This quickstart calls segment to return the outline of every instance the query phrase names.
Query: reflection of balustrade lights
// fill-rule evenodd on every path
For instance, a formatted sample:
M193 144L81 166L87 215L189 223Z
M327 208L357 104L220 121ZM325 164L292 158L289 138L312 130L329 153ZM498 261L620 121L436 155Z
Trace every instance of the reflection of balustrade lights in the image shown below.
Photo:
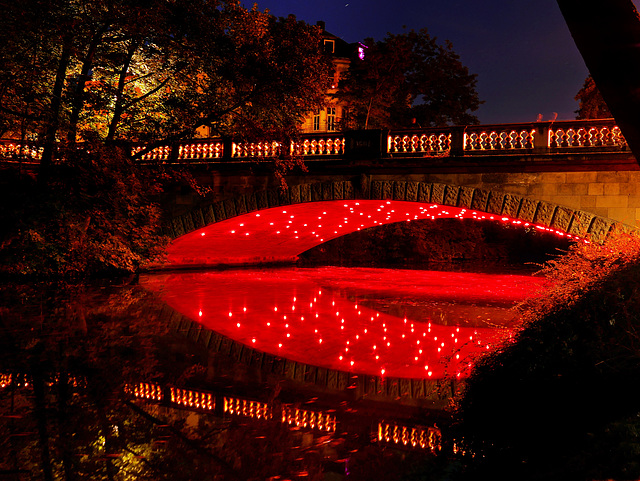
M9 386L11 384L12 380L12 374L0 374L0 388L4 388Z
M336 420L335 416L327 413L318 412L299 409L288 406L283 406L282 411L282 422L297 427L315 429L328 432L335 432L336 428Z
M171 387L170 390L170 397L171 403L184 406L198 409L211 410L215 409L215 399L211 393L202 392Z
M439 429L434 427L411 427L394 424L390 424L383 422L378 422L378 441L424 449L428 449L434 453L441 450L441 433Z
M256 401L240 399L241 398L224 397L223 402L223 412L228 414L254 418L255 419L272 419L272 413L268 405L268 404Z

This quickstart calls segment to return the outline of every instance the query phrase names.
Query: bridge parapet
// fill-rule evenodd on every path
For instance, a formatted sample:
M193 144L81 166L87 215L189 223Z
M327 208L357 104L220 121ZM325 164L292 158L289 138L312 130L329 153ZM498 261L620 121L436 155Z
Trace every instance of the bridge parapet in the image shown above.
M312 160L366 158L371 160L389 157L459 157L527 155L540 155L577 152L602 153L628 150L626 142L614 119L461 126L405 130L382 131L378 130L307 134L289 142L267 141L246 142L227 138L205 139L191 139L148 149L145 145L132 146L131 154L144 162L181 163L213 163L269 160L286 153ZM0 143L0 158L7 160L19 160L36 163L41 159L42 147L36 142L26 142L2 139Z
M565 153L569 151L583 151L587 149L606 152L613 150L627 150L626 142L613 118L601 120L590 120L547 122L537 122L525 124L508 124L461 126L389 132L387 153L392 156L402 155L445 156L461 156L492 155Z

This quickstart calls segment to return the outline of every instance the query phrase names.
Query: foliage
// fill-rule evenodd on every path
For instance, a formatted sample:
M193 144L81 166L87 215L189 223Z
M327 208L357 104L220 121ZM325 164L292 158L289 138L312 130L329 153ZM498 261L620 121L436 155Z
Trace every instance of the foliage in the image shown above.
M96 0L28 0L6 4L0 20L0 135L30 140L43 148L36 184L29 185L16 213L6 212L15 223L2 226L8 231L0 240L0 252L7 272L74 275L114 268L131 271L155 255L152 245L158 241L158 208L153 202L161 183L147 172L148 166L137 166L126 160L131 142L146 142L146 147L137 156L156 146L194 136L199 128L208 127L218 135L232 134L247 139L257 136L285 141L294 137L305 114L323 103L324 83L330 63L321 48L320 31L291 17L278 19L255 8L247 10L236 0L157 0L104 2ZM286 151L276 163L278 173L297 164Z
M579 102L579 109L576 111L577 115L576 119L596 119L611 118L613 117L610 111L592 77L589 75L585 80L584 85L576 95L575 100Z
M5 124L14 125L24 122L28 133L42 139L46 130L53 127L58 140L94 139L155 141L193 136L199 126L211 125L216 133L271 133L296 126L306 113L321 104L328 61L320 51L320 31L290 17L280 20L255 8L247 10L234 0L181 1L109 2L67 0L48 2L31 0L11 5L3 17L1 50L4 63L0 80L0 114ZM56 88L60 93L60 106L53 105Z
M476 454L471 477L480 476L479 472L505 473L501 477L513 479L637 478L640 474L637 463L637 401L634 387L640 380L640 237L637 233L616 233L604 244L578 244L564 257L551 262L546 271L552 281L549 293L524 304L523 309L526 326L511 343L480 361L469 379L463 396L458 400L459 433ZM615 454L615 458L599 455L603 451Z
M6 172L6 183L0 194L0 216L5 220L1 230L3 242L0 247L0 273L12 276L27 276L39 278L58 277L66 279L78 279L88 276L134 272L160 256L167 239L157 232L160 216L159 206L149 200L160 191L157 179L152 170L144 171L137 168L127 156L116 150L98 145L91 153L78 153L73 162L53 172L46 190L41 189L32 178L13 172Z
M412 30L398 35L389 34L380 42L369 38L364 41L365 51L364 59L354 59L346 76L340 82L337 97L348 105L349 115L345 125L351 128L389 128L441 126L449 124L475 124L479 121L470 112L476 111L481 103L475 90L476 76L469 73L453 50L451 43L439 44L423 29L417 32Z
M62 292L49 285L31 286L0 286L0 374L20 374L17 379L28 380L28 385L0 387L0 448L4 454L0 459L0 469L5 475L22 474L21 478L114 480L129 479L179 480L212 479L236 480L304 477L319 481L326 464L324 455L345 441L336 435L316 435L290 428L278 420L252 422L242 418L222 418L217 414L175 409L129 398L124 393L125 384L132 381L165 384L173 378L181 388L193 382L192 378L206 369L192 363L209 364L206 349L194 349L194 344L178 345L181 336L173 336L161 319L158 301L139 287L102 285L98 288L66 286ZM218 374L219 392L229 393L230 376ZM198 380L207 384L198 387L205 390L216 390L211 378ZM272 401L278 402L279 389L273 389ZM179 355L186 359L176 362Z

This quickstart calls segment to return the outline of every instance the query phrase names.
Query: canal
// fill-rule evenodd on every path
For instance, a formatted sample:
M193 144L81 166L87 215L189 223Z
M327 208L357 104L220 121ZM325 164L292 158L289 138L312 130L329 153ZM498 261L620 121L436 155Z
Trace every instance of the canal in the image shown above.
M546 289L548 281L532 274L536 266L441 270L404 265L391 268L326 265L287 267L171 271L143 274L135 282L69 286L2 286L2 338L0 348L0 448L7 454L0 467L16 479L43 478L48 470L57 478L130 479L140 477L190 479L217 474L222 479L371 479L384 473L385 480L401 474L400 466L430 466L449 447L442 443L449 415L443 410L478 358L511 338L522 322L514 306ZM341 256L349 250L340 244ZM549 252L559 247L553 240Z
M204 327L257 350L310 365L355 373L406 378L463 378L467 376L475 358L511 336L519 321L514 305L541 291L545 284L544 279L535 276L390 269L331 267L314 268L244 269L219 271L185 272L146 276L140 281L143 287L157 294L162 301Z

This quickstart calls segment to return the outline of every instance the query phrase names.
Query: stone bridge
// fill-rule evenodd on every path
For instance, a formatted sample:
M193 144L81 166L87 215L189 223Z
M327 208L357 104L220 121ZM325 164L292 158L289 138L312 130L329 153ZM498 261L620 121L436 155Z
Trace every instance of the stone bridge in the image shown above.
M373 131L306 137L289 148L305 159L308 171L288 174L286 189L280 188L269 159L284 147L279 144L245 144L222 141L217 151L210 141L198 141L144 154L144 160L187 162L200 182L212 188L212 194L205 199L187 191L174 191L166 206L166 234L175 239L170 255L173 263L204 265L224 263L289 260L305 250L324 241L373 225L428 217L434 212L425 209L438 207L437 216L487 218L526 225L584 239L601 240L617 225L635 226L640 217L640 173L637 163L612 120L460 127L411 131ZM332 227L300 223L300 219L323 217ZM355 223L348 214L366 214L371 223ZM298 232L284 241L286 222ZM276 251L263 249L267 242L281 246ZM390 212L405 209L402 220ZM386 210L387 214L376 217L375 212ZM232 158L225 158L224 151L231 152ZM342 220L352 220L348 228ZM220 253L212 257L204 251ZM291 219L284 221L284 211Z
M613 119L604 120L465 126L398 131L357 131L328 134L309 134L288 145L277 142L236 142L231 139L197 139L149 149L137 145L131 153L144 163L152 162L187 166L199 182L212 188L209 195L201 197L185 186L179 186L168 192L164 202L167 235L175 239L174 245L192 243L174 260L179 263L211 264L221 261L201 256L205 237L210 242L208 248L221 253L229 245L247 244L246 252L238 255L226 253L237 261L248 260L252 250L254 259L281 260L296 256L296 250L350 232L340 221L346 212L367 211L373 225L399 221L390 211L405 209L407 202L414 204L406 215L416 219L431 215L425 209L440 205L439 216L494 216L504 222L518 222L582 238L601 239L617 224L636 225L640 218L640 168ZM288 206L296 220L324 215L341 228L328 232L302 228L285 243L281 237L272 241L283 247L277 254L260 248L276 231L268 230L282 221L282 206ZM288 152L305 160L307 172L297 169L286 176L287 187L283 190L274 172L273 158ZM2 140L0 154L6 161L38 162L38 147ZM228 237L250 218L254 219L242 242L236 237ZM388 215L376 217L377 210L388 204ZM353 218L349 228L368 227L367 222L355 225Z

